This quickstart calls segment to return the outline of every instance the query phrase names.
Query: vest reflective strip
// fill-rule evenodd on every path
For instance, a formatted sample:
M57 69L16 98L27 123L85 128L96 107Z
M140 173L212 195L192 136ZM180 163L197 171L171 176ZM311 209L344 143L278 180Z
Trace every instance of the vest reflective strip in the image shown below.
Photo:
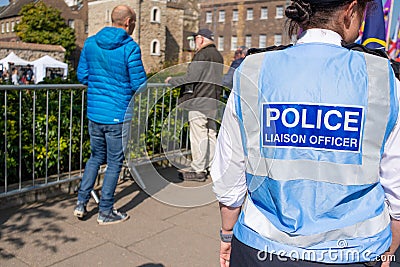
M309 160L274 160L262 158L253 158L247 157L246 164L247 172L253 175L270 177L275 180L284 181L295 180L301 177L316 181L323 182L335 183L343 185L362 185L377 182L379 176L376 172L380 168L376 166L371 166L369 168L358 166L352 166L326 162L320 162L316 163ZM375 172L377 174L372 177L371 174Z
M390 224L390 216L386 204L384 212L377 216L359 223L336 230L307 236L299 235L291 235L279 230L262 214L248 197L243 207L244 216L244 221L245 225L252 229L262 236L266 238L280 243L303 248L309 247L323 242L340 240L351 239L358 237L370 237L376 235L385 229Z
M264 58L265 53L249 55L242 63L240 77L240 97L242 112L243 122L246 136L248 141L247 148L256 148L256 150L252 149L248 150L250 157L252 154L257 157L260 157L259 146L259 135L261 131L258 116L258 87L260 68ZM246 125L251 125L251 133L249 128L247 129ZM247 138L250 136L250 139Z
M248 79L258 82L259 73L264 55L256 55L252 59L243 62L241 77L241 95L244 129L248 130L246 126L251 125L252 132L246 132L248 153L246 161L247 172L254 175L263 176L267 175L273 179L283 181L297 179L300 177L318 181L337 183L345 185L356 185L376 183L379 179L380 148L382 144L388 120L388 115L383 118L381 114L389 114L390 108L390 86L387 60L373 55L364 54L367 65L368 79L368 99L367 114L364 127L364 135L362 141L362 165L339 164L326 162L317 162L309 160L286 160L262 158L260 155L260 125L258 111L258 88L254 88L254 82L249 83Z

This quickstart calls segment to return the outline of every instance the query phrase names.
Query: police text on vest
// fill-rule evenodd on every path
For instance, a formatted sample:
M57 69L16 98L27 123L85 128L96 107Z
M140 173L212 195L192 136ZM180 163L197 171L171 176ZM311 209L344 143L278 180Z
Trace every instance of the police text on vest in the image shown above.
M364 109L359 106L342 106L321 104L291 103L262 103L262 142L263 146L287 147L310 148L358 152L360 149L360 144L363 125Z

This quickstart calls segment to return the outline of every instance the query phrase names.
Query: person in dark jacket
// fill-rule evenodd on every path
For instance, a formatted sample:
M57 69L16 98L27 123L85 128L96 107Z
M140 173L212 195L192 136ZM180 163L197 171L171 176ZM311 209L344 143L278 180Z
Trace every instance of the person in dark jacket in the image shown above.
M112 22L112 27L105 27L95 35L87 39L82 51L77 71L77 75L80 82L88 86L87 114L89 121L89 128L91 151L91 155L86 165L78 195L78 201L73 214L79 218L83 218L87 212L86 206L90 198L90 193L93 189L100 165L107 162L107 167L103 181L97 223L102 224L111 224L124 221L129 218L128 214L114 210L114 194L124 159L123 144L123 138L126 134L122 122L129 120L131 115L126 112L130 101L133 95L140 87L145 85L146 75L141 58L141 49L131 36L135 27L136 15L133 9L124 5L119 5L113 9L111 16Z
M228 87L226 88L232 89L233 85L233 76L236 69L237 68L238 68L243 61L246 56L248 49L246 46L242 46L238 47L234 54L234 59L231 64L229 68L227 73L224 75L223 80L223 86Z
M195 35L196 52L191 62L185 75L177 77L169 77L164 81L175 87L181 86L181 96L178 102L185 108L189 110L190 140L192 158L191 167L180 170L180 177L185 180L198 181L205 181L207 176L208 168L212 160L214 154L216 139L216 126L215 119L217 112L217 103L220 97L223 72L223 58L216 48L214 42L213 33L207 29L201 29Z

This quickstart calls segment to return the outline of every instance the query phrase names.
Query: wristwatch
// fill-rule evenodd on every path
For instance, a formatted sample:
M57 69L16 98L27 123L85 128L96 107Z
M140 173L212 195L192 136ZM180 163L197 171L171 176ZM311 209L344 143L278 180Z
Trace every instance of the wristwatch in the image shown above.
M229 243L231 242L233 235L233 233L229 234L224 234L222 233L222 229L220 229L220 237L222 242Z

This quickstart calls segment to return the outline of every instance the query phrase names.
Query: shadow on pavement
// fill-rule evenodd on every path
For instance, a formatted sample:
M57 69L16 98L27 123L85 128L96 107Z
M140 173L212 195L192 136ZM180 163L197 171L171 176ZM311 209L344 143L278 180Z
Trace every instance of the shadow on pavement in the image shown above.
M149 264L144 264L137 267L164 267L164 265L163 264L159 264L147 263Z
M64 243L62 244L77 242L77 238L68 236L57 224L57 222L67 220L67 216L51 210L51 206L57 205L57 202L63 203L73 201L70 195L63 195L56 198L48 200L42 203L37 203L26 206L19 206L0 210L0 259L9 260L17 256L10 251L21 249L29 245L26 242L24 237L28 235L37 235L34 245L39 249L56 253L62 248L55 244ZM68 208L69 209L72 204L67 204L63 208L64 204L60 204L60 208L64 209ZM48 223L44 223L48 218L52 218L52 222Z

